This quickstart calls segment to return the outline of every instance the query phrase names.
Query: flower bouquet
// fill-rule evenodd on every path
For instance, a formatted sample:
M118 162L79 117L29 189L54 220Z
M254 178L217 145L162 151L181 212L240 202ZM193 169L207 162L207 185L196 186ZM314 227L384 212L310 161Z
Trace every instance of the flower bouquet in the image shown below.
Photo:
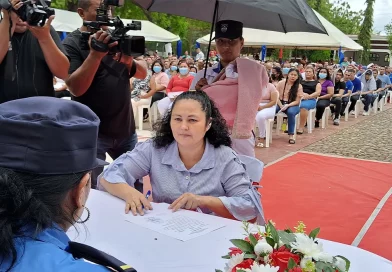
M320 230L319 228L312 231L307 235L305 231L306 227L301 221L293 232L290 228L283 231L276 230L275 225L272 221L269 221L263 233L259 227L256 233L250 232L250 223L244 222L244 228L246 235L246 239L233 239L231 241L235 247L230 248L230 252L222 258L229 259L224 272L345 272L349 271L350 265L349 260L342 256L333 256L323 251L323 246L316 238ZM222 272L222 270L216 270L216 272Z

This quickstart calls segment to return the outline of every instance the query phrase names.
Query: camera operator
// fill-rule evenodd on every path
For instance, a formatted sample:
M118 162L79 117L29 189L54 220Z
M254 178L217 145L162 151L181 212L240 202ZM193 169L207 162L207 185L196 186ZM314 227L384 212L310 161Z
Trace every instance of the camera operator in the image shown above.
M116 60L118 56L114 57L106 54L109 52L99 52L91 48L91 36L90 38L90 50L82 50L81 46L82 32L91 30L83 26L69 34L63 42L71 61L69 73L70 75L66 83L73 97L73 99L90 107L98 116L101 120L98 139L97 156L101 159L105 159L105 153L107 153L114 159L118 158L122 154L132 150L137 142L137 136L135 130L135 124L130 97L130 78L135 77L143 80L147 75L147 68L145 62L136 60L129 56L123 54L120 59L121 63ZM85 21L95 21L97 13L96 9L100 7L101 0L78 0L78 15ZM110 35L106 32L103 26L101 30L92 35L97 40L107 44L110 39ZM101 168L92 172L92 187L96 189L97 178L103 169ZM117 41L109 44L109 48L117 45Z
M54 16L49 17L44 26L31 26L21 20L15 11L22 7L23 3L19 0L11 0L11 4L14 10L9 11L2 9L3 18L0 24L0 103L20 98L35 96L55 96L53 85L53 76L63 79L68 78L69 61L65 54L64 48L57 33L51 25ZM11 47L9 44L9 38L11 35ZM10 20L13 26L10 29Z

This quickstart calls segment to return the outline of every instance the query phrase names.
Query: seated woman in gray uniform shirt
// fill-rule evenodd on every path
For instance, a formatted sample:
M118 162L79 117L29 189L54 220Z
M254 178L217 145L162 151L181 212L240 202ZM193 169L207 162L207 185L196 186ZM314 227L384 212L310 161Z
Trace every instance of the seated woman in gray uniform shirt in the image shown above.
M155 137L143 143L138 144L133 151L125 153L111 164L100 176L101 187L113 195L123 199L126 203L125 213L131 212L135 215L143 215L145 210L152 210L151 205L144 195L133 188L135 181L149 174L151 182L153 201L172 204L168 207L174 211L181 209L195 210L199 208L204 212L232 219L251 221L257 220L258 224L264 224L263 210L260 201L260 196L257 189L253 187L243 164L231 148L231 141L228 130L224 120L214 104L204 92L200 91L185 92L176 98L170 111L154 126Z

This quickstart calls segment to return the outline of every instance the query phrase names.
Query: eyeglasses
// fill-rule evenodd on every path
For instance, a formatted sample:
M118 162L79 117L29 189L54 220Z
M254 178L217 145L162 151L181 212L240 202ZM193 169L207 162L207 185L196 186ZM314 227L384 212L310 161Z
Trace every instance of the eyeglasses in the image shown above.
M216 44L219 46L223 46L225 45L232 46L236 45L239 40L238 38L236 39L224 39L218 38L220 39L216 39Z

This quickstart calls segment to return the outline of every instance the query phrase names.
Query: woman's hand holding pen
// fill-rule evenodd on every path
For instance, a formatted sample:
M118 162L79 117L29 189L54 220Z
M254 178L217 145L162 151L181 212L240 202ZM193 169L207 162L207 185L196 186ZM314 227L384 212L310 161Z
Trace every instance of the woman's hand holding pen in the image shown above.
M127 198L125 200L126 204L125 209L125 213L129 214L129 211L131 211L133 215L138 215L136 214L144 215L144 210L151 210L153 209L150 202L149 202L148 198L150 194L150 190L146 196L141 193L134 188L130 187L129 190Z

